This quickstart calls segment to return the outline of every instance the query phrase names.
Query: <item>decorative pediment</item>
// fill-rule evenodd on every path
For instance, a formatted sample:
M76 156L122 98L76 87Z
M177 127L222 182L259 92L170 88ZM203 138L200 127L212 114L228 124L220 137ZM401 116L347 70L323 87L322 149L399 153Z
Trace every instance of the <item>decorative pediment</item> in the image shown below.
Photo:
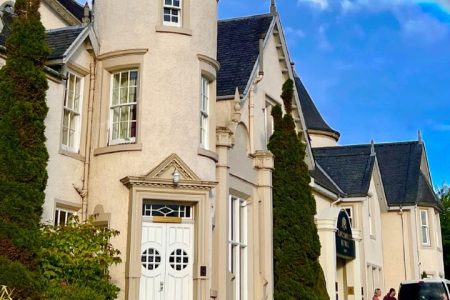
M120 181L129 188L136 186L141 186L163 188L171 188L197 190L210 190L218 183L211 181L203 181L195 173L177 154L172 154L164 160L157 166L143 176L127 176ZM174 180L175 174L180 178L176 181Z
M197 180L198 182L200 179L182 160L177 154L173 153L163 161L156 167L149 172L145 177L145 179L149 180L158 178L163 179L168 179L172 180L174 174L176 170L181 176L181 180L193 181Z

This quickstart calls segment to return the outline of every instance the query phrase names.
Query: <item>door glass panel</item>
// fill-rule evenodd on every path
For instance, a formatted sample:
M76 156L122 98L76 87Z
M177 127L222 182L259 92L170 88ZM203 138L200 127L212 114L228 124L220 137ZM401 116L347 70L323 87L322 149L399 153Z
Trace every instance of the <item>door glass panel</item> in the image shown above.
M142 265L145 269L152 270L156 269L160 265L161 259L161 257L159 253L156 249L150 248L145 250L144 251L141 256L141 261Z

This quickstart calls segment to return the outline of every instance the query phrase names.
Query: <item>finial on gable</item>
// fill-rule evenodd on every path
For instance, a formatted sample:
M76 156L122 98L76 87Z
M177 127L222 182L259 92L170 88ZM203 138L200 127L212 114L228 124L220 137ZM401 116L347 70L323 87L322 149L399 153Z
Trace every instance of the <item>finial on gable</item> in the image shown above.
M377 155L376 154L375 149L375 144L373 138L371 141L371 151L370 155L373 156Z
M82 19L83 24L87 25L88 24L91 22L90 15L90 8L88 2L86 2L84 6L84 7L83 11L84 15Z
M423 144L423 139L421 130L418 130L418 140L419 144Z
M271 0L270 13L271 15L275 15L277 14L277 10L275 0Z

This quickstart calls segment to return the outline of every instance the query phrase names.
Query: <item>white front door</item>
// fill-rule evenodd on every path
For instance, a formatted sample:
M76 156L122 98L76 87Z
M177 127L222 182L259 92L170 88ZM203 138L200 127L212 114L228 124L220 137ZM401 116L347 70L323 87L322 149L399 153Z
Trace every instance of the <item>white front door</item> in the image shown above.
M142 231L141 262L140 300L193 300L193 255L194 237L193 224L174 224L143 222Z

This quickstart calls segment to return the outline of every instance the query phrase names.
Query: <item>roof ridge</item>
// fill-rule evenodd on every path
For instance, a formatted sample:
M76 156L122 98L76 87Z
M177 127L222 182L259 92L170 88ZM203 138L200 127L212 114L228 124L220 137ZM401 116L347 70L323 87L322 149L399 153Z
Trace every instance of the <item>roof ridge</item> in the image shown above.
M248 16L234 17L235 18L222 19L218 20L218 23L233 21L243 20L248 19L254 18L271 17L275 17L269 13L263 13L265 14L252 15Z
M61 31L77 29L81 29L87 27L84 25L74 25L72 26L67 26L58 28L50 29L49 29L44 32L48 33L57 32Z

